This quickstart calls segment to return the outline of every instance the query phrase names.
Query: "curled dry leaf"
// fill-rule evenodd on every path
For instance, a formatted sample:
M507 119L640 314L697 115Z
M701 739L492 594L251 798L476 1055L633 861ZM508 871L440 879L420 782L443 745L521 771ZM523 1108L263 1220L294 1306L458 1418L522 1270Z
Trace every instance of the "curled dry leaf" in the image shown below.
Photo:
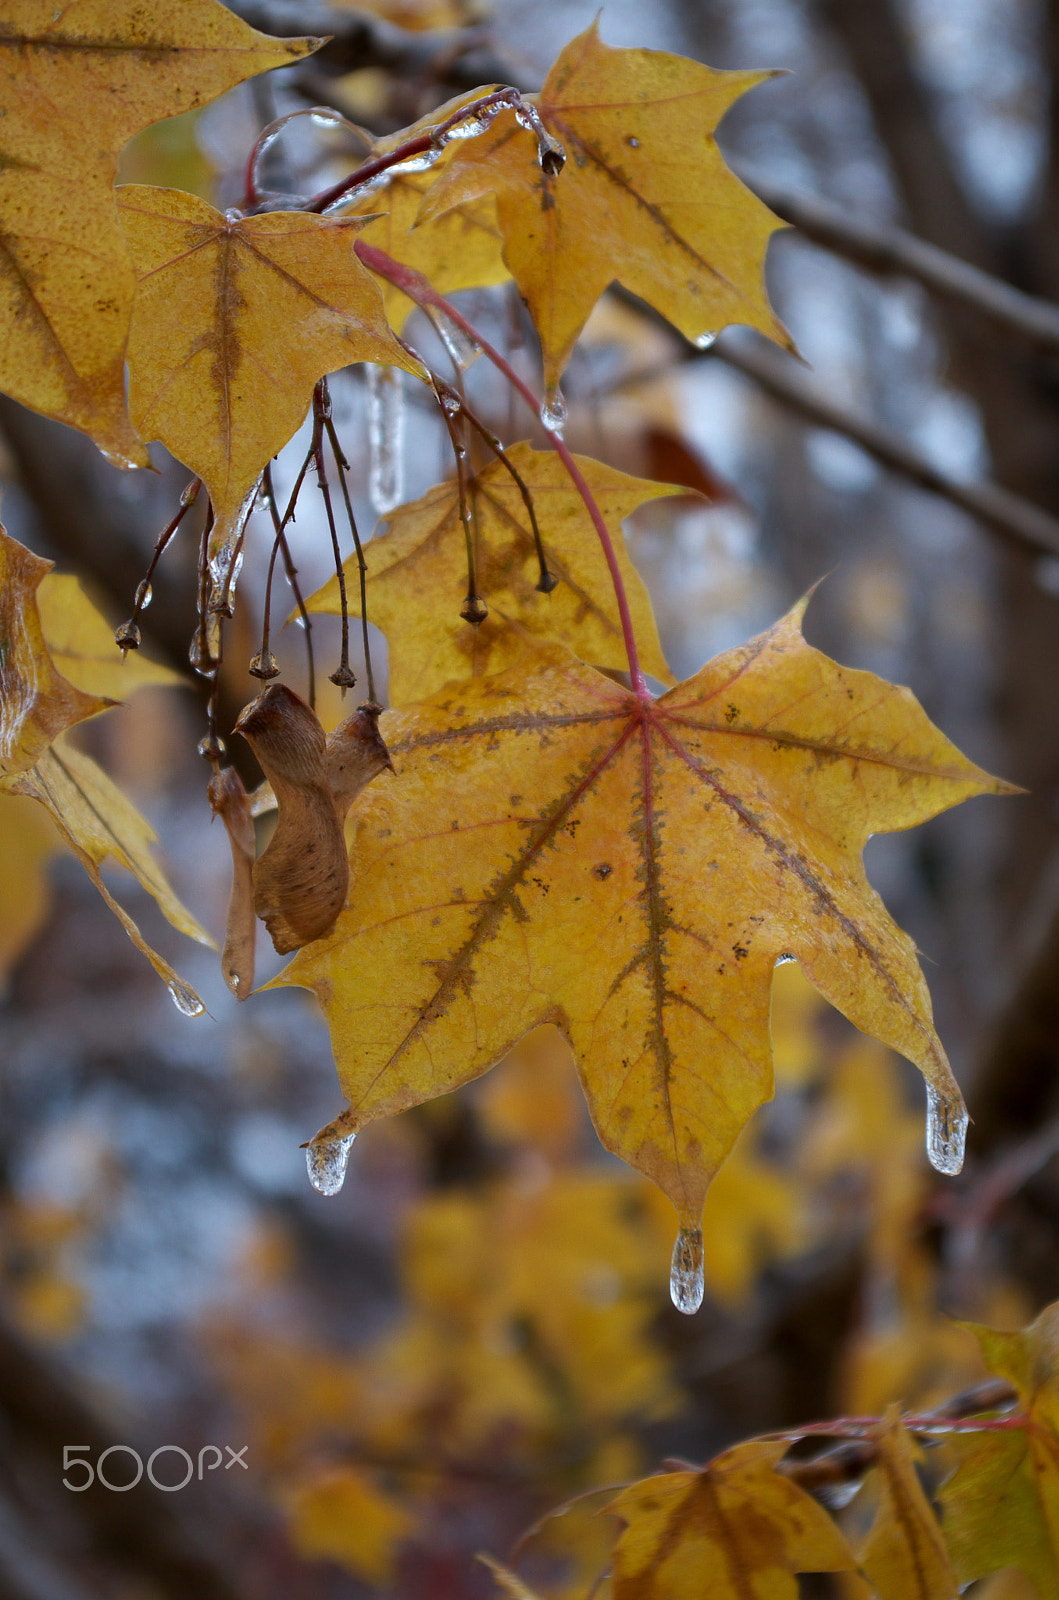
M253 869L254 909L266 924L277 952L285 954L329 932L345 903L349 874L342 822L351 803L376 773L392 763L378 730L378 710L364 705L326 738L316 714L298 695L282 684L272 684L245 709L235 725L251 745L275 793L279 816L274 836Z
M208 786L208 797L212 812L221 818L229 839L233 865L233 880L228 909L225 940L222 956L222 971L226 984L238 1000L247 999L253 987L256 926L254 908L253 874L256 852L254 828L249 799L240 777L233 766L215 772Z
M327 778L325 734L315 713L299 696L283 684L271 684L243 710L235 726L249 742L274 791L278 807L278 822L271 841L253 868L254 908L268 929L277 953L288 953L331 929L344 903L348 886L348 869L343 832Z

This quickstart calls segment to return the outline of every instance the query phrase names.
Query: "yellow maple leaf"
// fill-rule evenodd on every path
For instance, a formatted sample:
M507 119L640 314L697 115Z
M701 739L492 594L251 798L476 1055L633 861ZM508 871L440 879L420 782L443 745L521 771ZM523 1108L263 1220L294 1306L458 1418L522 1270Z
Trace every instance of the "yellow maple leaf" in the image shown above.
M303 421L317 379L331 370L359 361L385 362L421 376L421 365L399 345L386 321L379 286L352 252L353 240L363 221L293 212L272 212L255 216L223 215L202 200L181 191L130 185L118 190L120 214L139 279L129 339L130 411L144 437L159 439L205 482L215 512L214 549L221 550L239 531L261 471Z
M58 841L53 827L37 806L27 798L7 794L0 814L0 983L45 922L51 902L51 893L46 870L47 859L55 852Z
M919 1451L895 1413L882 1425L875 1436L878 1449L876 1476L880 1492L878 1509L871 1528L857 1550L858 1563L881 1600L953 1600L957 1590L942 1531L917 1477L915 1465Z
M289 1496L289 1528L293 1544L302 1556L311 1559L329 1559L342 1565L367 1584L381 1585L391 1577L397 1545L411 1533L415 1523L411 1513L391 1496L382 1492L364 1473L349 1467L329 1469L301 1481Z
M369 617L390 639L390 699L395 704L426 698L449 681L500 672L522 657L532 637L558 641L592 664L622 671L627 663L613 586L599 538L583 502L557 455L520 442L505 452L532 497L550 570L561 580L549 595L536 591L540 570L531 523L517 483L500 460L493 461L470 481L477 590L489 605L489 617L477 627L460 617L460 603L467 590L467 565L457 486L453 481L435 486L420 499L390 512L387 531L366 545ZM649 499L683 492L679 487L638 479L585 457L574 457L612 533L645 670L664 683L674 682L660 645L648 595L625 550L619 523ZM335 577L307 602L308 609L339 614L341 601ZM347 563L346 586L352 607L358 611L355 559Z
M447 150L438 164L425 173L397 172L380 196L374 193L344 214L368 217L362 237L395 259L423 274L438 292L445 295L464 289L492 287L511 277L502 257L502 241L491 194L451 208L441 215L417 225L425 194L438 174L438 168L452 161ZM387 316L394 327L400 330L415 307L414 302L393 285L384 281L381 286ZM414 135L417 124L400 135L403 140ZM441 121L446 108L440 108L430 120ZM385 153L385 140L375 147L375 153Z
M114 459L129 466L150 464L126 412L123 359L135 280L114 207L113 187L119 153L129 138L152 122L203 104L249 76L298 59L317 47L317 39L268 39L212 0L76 0L58 6L50 0L8 0L0 28L0 297L6 332L0 359L0 387L24 404L83 430Z
M625 1489L606 1507L626 1524L614 1548L612 1590L614 1600L736 1600L757 1596L774 1600L797 1600L796 1572L849 1571L854 1565L852 1553L825 1511L797 1485L774 1470L788 1446L783 1442L749 1441L718 1456L699 1472L685 1471L648 1478Z
M707 1186L751 1114L772 1092L768 1017L773 968L781 954L794 954L815 986L854 1023L902 1052L924 1071L931 1101L930 1140L936 1163L953 1171L962 1156L962 1099L933 1026L929 999L911 941L895 926L864 876L860 852L871 833L908 827L971 795L1006 789L958 753L925 716L909 692L832 662L803 640L800 605L764 635L719 657L655 702L640 698L553 647L510 673L464 683L384 720L398 775L358 801L349 904L328 936L302 950L276 981L314 989L326 1011L349 1109L318 1137L318 1150L373 1120L448 1091L488 1070L529 1028L556 1021L572 1044L594 1122L603 1143L652 1178L674 1200L684 1229L697 1230Z
M57 671L47 647L36 596L52 566L16 542L0 526L0 792L27 796L43 804L130 936L166 982L177 1004L190 1015L204 1011L201 1000L142 936L136 924L112 897L98 871L108 855L133 872L175 927L203 943L213 943L177 899L150 852L155 836L147 823L91 759L60 741L63 730L115 703L111 700L72 685ZM82 681L93 687L111 672L109 666L95 658L102 620L74 584L56 581L46 605L51 623ZM133 667L132 680L155 670Z
M76 688L57 671L45 643L36 593L53 565L22 546L0 526L0 780L29 768L61 731L113 704L108 698Z
M653 306L693 341L706 344L725 324L742 321L786 343L786 337L768 305L762 271L768 237L780 223L729 171L715 142L715 128L735 99L771 74L718 71L676 55L642 49L612 49L601 43L595 23L562 51L535 101L548 131L564 145L567 163L555 177L541 169L534 134L502 118L491 135L471 141L429 192L421 214L424 220L495 191L505 260L530 311L543 345L546 384L553 389L595 302L615 279Z
M946 1448L957 1457L958 1467L941 1489L945 1534L955 1573L961 1585L1008 1566L1017 1567L1035 1584L1040 1600L1048 1600L1059 1591L1059 1303L1053 1303L1023 1331L1007 1332L965 1323L978 1340L990 1370L1014 1385L1024 1417L1021 1425L951 1436Z
M116 647L113 627L91 601L74 575L48 572L36 594L44 638L52 661L70 683L87 693L119 699L138 688L152 686L178 686L182 680L177 672L151 660L141 649L124 653Z

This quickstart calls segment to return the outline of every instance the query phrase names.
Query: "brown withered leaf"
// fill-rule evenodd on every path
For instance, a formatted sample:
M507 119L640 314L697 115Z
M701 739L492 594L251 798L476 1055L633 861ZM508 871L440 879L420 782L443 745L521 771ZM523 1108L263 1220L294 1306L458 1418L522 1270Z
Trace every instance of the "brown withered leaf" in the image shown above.
M453 481L435 486L419 499L389 513L387 531L365 545L369 616L387 635L390 645L390 698L395 705L428 697L449 681L495 673L509 667L535 639L557 640L592 665L623 671L627 663L613 587L599 539L584 504L556 453L518 442L505 452L532 496L549 568L561 581L549 595L538 592L539 564L530 520L515 478L497 459L470 480L477 589L490 608L485 623L475 627L459 615L467 587L467 566L457 487ZM583 456L574 457L611 531L646 672L666 684L674 682L663 655L647 591L627 555L620 523L647 500L682 493L680 487L641 480ZM307 602L309 610L340 613L338 578L333 578ZM345 573L351 610L359 610L356 562L351 558Z
M774 1600L798 1600L797 1573L853 1571L853 1554L826 1512L806 1492L774 1469L788 1446L782 1442L750 1441L719 1455L698 1472L684 1471L648 1478L625 1489L605 1508L626 1523L613 1552L612 1600L746 1600L759 1596Z
M208 798L212 813L221 818L229 840L233 866L233 879L227 914L225 940L222 952L222 974L229 989L238 1000L246 1000L252 990L255 964L256 927L253 887L253 871L256 854L255 834L248 795L236 768L229 766L214 772L208 786Z
M715 128L736 98L771 74L760 72L721 72L676 55L643 49L612 49L601 43L595 23L562 51L536 100L547 130L563 144L567 160L555 177L540 168L535 137L503 113L490 134L469 142L429 192L420 215L426 220L495 191L505 259L542 339L548 388L556 385L589 312L615 279L661 313L692 341L703 344L730 322L746 323L786 343L786 336L768 305L762 266L769 236L780 223L728 169L715 142Z
M345 902L350 877L342 822L353 800L378 772L392 763L378 730L378 712L363 706L325 738L319 719L307 703L283 684L270 684L241 714L234 728L248 740L273 790L279 811L275 833L253 869L254 909L264 921L278 953L287 953L329 932Z
M553 646L507 674L451 685L432 699L382 718L398 778L368 791L357 805L350 902L330 935L302 951L276 981L314 989L326 1011L349 1109L318 1137L324 1142L479 1076L536 1024L556 1021L571 1042L595 1124L604 1144L650 1176L672 1197L685 1227L697 1227L707 1185L755 1108L771 1094L770 993L776 959L792 953L814 985L853 1022L905 1054L923 1070L936 1110L931 1122L935 1160L953 1169L960 1160L962 1100L932 1023L929 999L911 940L895 926L864 876L860 853L870 834L908 827L969 796L1006 788L967 760L933 727L908 691L836 664L806 644L800 630L801 605L766 633L718 658L656 701L645 701Z
M113 187L120 151L131 136L151 123L203 104L247 77L306 56L319 40L267 38L214 0L67 0L8 0L0 26L0 304L6 331L0 358L0 388L25 404L85 432L120 464L148 465L148 458L126 412L123 358L136 281L115 210Z
M143 436L158 439L205 482L216 516L214 543L218 550L237 533L262 470L302 423L318 378L335 369L362 360L389 364L421 376L420 364L403 350L387 324L378 283L354 255L352 245L363 220L283 211L248 217L222 214L202 200L181 191L130 185L118 190L120 214L139 279L129 339L130 411Z

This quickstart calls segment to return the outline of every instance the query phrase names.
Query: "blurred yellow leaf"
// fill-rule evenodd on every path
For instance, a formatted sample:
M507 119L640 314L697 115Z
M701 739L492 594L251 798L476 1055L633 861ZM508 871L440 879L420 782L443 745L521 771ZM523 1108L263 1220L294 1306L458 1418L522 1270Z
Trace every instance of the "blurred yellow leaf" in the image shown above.
M959 1465L940 1490L945 1533L955 1573L961 1585L1005 1567L1017 1567L1035 1584L1040 1600L1059 1594L1059 1302L1047 1307L1027 1329L1012 1333L965 1323L978 1340L990 1370L1014 1385L1025 1420L1021 1426L954 1435L946 1443Z
M570 1046L556 1027L545 1025L532 1031L519 1041L498 1068L483 1081L477 1104L480 1119L488 1133L495 1139L531 1145L555 1162L571 1152L581 1130L584 1107Z
M622 1491L607 1507L626 1524L613 1550L613 1600L758 1600L798 1600L796 1573L841 1571L854 1568L853 1555L827 1513L795 1483L773 1470L788 1446L782 1442L749 1441L717 1457L698 1472L686 1471L648 1478Z
M470 483L477 590L489 606L490 616L477 627L461 618L460 603L467 590L467 561L457 488L453 481L435 486L420 499L390 512L387 532L366 545L369 616L390 640L390 698L395 705L426 698L449 681L504 671L525 648L503 623L514 622L531 635L563 643L586 662L622 671L627 665L613 586L597 533L557 454L519 443L505 452L531 493L549 567L561 581L550 595L536 590L540 571L531 524L517 484L500 461L491 461ZM648 499L681 492L678 488L634 478L583 456L577 462L612 532L645 670L665 683L674 682L662 654L647 592L628 558L619 524ZM307 602L308 609L339 614L341 601L335 577ZM355 558L345 570L350 607L358 614Z
M704 343L728 323L743 322L787 342L769 306L762 275L768 237L780 223L729 171L715 142L714 130L735 99L770 75L766 72L721 72L679 56L642 49L611 49L600 41L595 23L562 51L536 100L546 128L565 147L566 164L556 177L541 169L535 136L502 114L491 133L468 144L426 197L424 220L495 191L505 259L541 337L548 388L556 385L593 305L615 279L671 321L692 341Z
M26 797L6 794L0 808L0 983L44 923L52 899L45 863L59 845L55 830L37 806Z
M120 149L133 134L153 122L202 104L249 76L306 56L318 40L266 38L214 0L81 0L59 5L50 0L7 0L0 42L0 170L0 234L4 242L0 295L6 332L0 360L0 387L24 404L87 432L104 451L123 464L148 465L148 456L126 413L123 361L135 280L115 211L113 186Z
M954 1600L957 1589L941 1529L916 1475L915 1462L919 1451L895 1414L888 1419L875 1436L879 1452L876 1470L880 1491L879 1506L870 1531L857 1549L857 1561L881 1600Z
M410 1513L391 1497L381 1492L366 1475L352 1468L338 1468L300 1482L290 1497L289 1526L292 1543L303 1557L336 1561L364 1582L375 1585L386 1583L392 1574L397 1545L412 1532L415 1523Z
M0 525L0 780L30 768L59 732L106 708L112 701L95 694L88 694L71 684L57 671L45 644L37 598L38 589L52 566L10 537Z
M179 901L150 851L156 835L140 814L92 759L60 740L42 754L32 768L3 782L9 792L30 796L43 804L136 947L144 954L166 984L177 1006L188 1015L200 1015L206 1010L198 995L144 938L137 925L106 888L98 868L110 856L134 874L175 928L202 943L213 945L212 940Z
M118 700L140 687L158 685L179 685L182 681L178 673L149 659L141 650L129 651L124 659L114 640L114 630L85 593L77 577L51 572L44 578L37 596L44 639L53 661L69 682L82 691Z

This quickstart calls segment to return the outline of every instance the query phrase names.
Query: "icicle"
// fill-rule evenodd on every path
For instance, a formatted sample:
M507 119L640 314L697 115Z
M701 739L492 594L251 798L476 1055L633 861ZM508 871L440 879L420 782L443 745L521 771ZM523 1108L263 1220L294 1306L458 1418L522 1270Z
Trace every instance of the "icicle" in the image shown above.
M677 1309L686 1314L694 1314L701 1306L704 1294L704 1271L703 1238L700 1228L690 1229L682 1226L679 1230L673 1252L670 1279L670 1290L673 1303Z
M958 1093L952 1098L942 1095L928 1081L927 1086L927 1108L926 1149L932 1166L943 1175L956 1175L961 1171L964 1159L965 1139L968 1120L966 1109Z
M370 363L367 367L369 447L370 451L369 496L377 515L385 515L400 503L404 494L403 477L404 396L400 370Z
M540 411L540 419L543 427L550 432L557 434L561 437L566 423L568 414L566 402L558 386L549 391Z
M313 1187L321 1194L329 1196L336 1194L341 1190L345 1179L350 1152L355 1138L355 1133L347 1136L312 1142L306 1146L306 1158L308 1174Z
M475 340L443 312L436 309L433 313L435 325L450 357L459 371L465 371L477 358L481 353L480 347Z

